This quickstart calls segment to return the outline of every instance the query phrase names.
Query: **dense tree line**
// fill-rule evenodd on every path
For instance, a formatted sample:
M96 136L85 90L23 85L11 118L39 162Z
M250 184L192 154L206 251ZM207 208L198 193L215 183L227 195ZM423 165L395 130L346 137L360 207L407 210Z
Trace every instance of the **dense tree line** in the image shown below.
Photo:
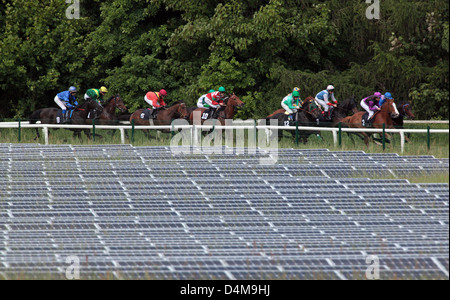
M389 91L399 100L411 100L416 115L422 119L448 119L449 107L449 7L448 1L380 0L380 19L367 19L366 14L369 4L362 0L251 0L247 1L141 0L80 0L80 19L68 19L65 14L69 6L64 0L0 0L0 118L25 117L34 109L54 106L53 99L56 93L74 85L81 90L80 96L89 88L105 85L112 92L120 92L131 112L144 105L143 96L149 90L167 89L169 101L182 100L192 106L204 92L222 85L239 95L247 105L238 115L242 118L260 118L278 108L281 100L294 86L300 87L302 97L315 94L330 84L335 85L338 100L354 95L359 99L378 90L382 92Z

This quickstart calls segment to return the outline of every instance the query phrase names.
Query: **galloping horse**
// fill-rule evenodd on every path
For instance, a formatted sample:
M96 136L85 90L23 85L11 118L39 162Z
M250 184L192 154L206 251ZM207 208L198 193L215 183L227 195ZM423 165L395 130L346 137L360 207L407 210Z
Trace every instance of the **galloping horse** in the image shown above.
M234 93L230 96L224 101L225 105L225 109L219 111L218 121L219 120L221 124L221 125L225 125L225 120L228 119L233 119L233 118L237 111L237 108L242 107L244 106L244 102L241 101L238 96L237 97ZM200 112L200 116L204 115L202 114L208 109L204 108L197 108L192 111L189 117L191 124L194 120L194 113L196 112ZM201 119L201 124L203 124L206 120Z
M298 110L296 115L296 119L301 126L309 126L316 121L320 114L320 108L316 104L313 97L307 97L303 102L302 107ZM266 124L270 126L270 120L274 119L278 120L278 126L286 126L291 124L288 119L288 115L285 114L284 108L282 113L272 114L266 118ZM302 142L306 144L308 138L311 134L315 134L318 132L310 131L300 131L299 135L302 140ZM280 141L283 135L283 130L278 130L279 139ZM290 130L289 132L295 137L295 131Z
M394 126L396 128L403 129L404 127L404 118L408 118L412 120L416 117L415 116L411 109L411 104L406 101L402 101L398 103L397 104L397 110L399 111L399 115L397 118L393 118ZM409 136L410 134L409 133L405 135L405 140L406 142L410 142Z
M97 125L116 125L119 123L119 119L115 113L116 109L120 109L122 113L128 110L124 103L119 94L112 96L106 102L106 104L98 119L96 122ZM86 120L86 124L92 124L92 113L89 119ZM112 136L116 130L112 130L110 133ZM96 134L96 136L101 137L101 135Z
M393 99L388 99L382 106L381 110L376 113L372 119L373 127L378 128L382 128L383 124L385 124L386 128L394 128L394 124L393 119L399 116L399 111L398 111ZM366 111L362 111L357 113L352 116L344 118L342 121L344 124L351 128L365 128L362 124L362 119ZM361 133L364 138L364 142L368 147L369 143L369 137L372 135L367 133L363 132Z
M99 105L96 101L92 100L88 100L74 110L71 120L71 124L77 124L82 125L86 123L86 120L90 111L95 109L101 112L103 111L103 107ZM32 113L30 117L30 124L36 124L37 121L41 121L41 124L57 124L57 118L62 109L56 108L46 108L44 109L40 109ZM81 138L81 129L70 129L74 132L74 136ZM91 134L89 129L83 130L88 138L91 139ZM39 130L36 128L37 135L35 139L36 140L40 138Z
M354 96L352 96L339 103L337 107L333 109L332 114L332 118L331 123L333 123L333 126L340 122L343 118L347 117L350 112L357 113L358 111ZM285 110L282 108L276 111L272 114L266 118L270 118L276 114L285 113ZM314 97L309 96L302 102L304 103L308 103L312 101L314 101ZM323 126L327 126L330 124L323 124ZM327 122L320 122L323 123L329 123Z
M145 120L141 118L141 114L143 113L145 109L140 109L136 111L131 115L129 120L132 123L134 119L135 125L170 125L173 119L179 118L183 119L187 119L188 115L187 108L185 103L181 101L176 101L172 106L162 109L158 111L156 119ZM144 133L149 137L151 136L148 131L144 129ZM170 132L170 130L162 130L162 132Z
M127 111L128 110L124 103L119 94L112 96L106 103L102 112L100 115L98 122L99 125L117 125L119 120L115 113L116 109L118 109L123 113Z

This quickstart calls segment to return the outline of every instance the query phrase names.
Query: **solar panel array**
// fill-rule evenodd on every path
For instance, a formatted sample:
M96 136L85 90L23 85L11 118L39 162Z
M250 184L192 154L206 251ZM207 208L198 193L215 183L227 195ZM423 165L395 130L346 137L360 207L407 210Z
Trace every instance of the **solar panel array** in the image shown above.
M368 154L361 151L335 152L325 149L307 150L279 149L276 165L260 165L260 158L269 154L259 149L256 154L241 155L238 149L232 149L232 153L202 153L173 156L169 147L97 146L53 146L0 144L0 278L63 278L68 267L67 256L77 256L81 261L81 278L192 279L364 279L368 269L375 261L367 258L371 255L378 256L381 279L449 279L449 188L447 184L414 184L400 178L405 175L449 173L449 161L428 156L400 156L396 154Z

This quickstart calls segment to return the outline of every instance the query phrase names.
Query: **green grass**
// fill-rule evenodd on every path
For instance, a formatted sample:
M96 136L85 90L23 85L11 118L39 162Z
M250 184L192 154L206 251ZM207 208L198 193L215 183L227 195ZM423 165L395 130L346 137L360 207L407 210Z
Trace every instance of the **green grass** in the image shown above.
M361 150L367 153L401 153L399 134L393 135L390 144L386 144L386 148L383 152L382 146L371 143L368 148L358 137L354 137L355 145L345 132L342 136L342 146L334 146L333 139L331 132L322 132L323 139L319 139L314 134L310 136L307 144L296 145L295 140L289 133L285 132L283 138L279 144L279 148L314 149L321 149L326 148L332 151L344 151ZM427 147L426 134L412 134L411 139L411 143L406 143L404 155L432 155L438 158L449 158L449 134L431 134L431 146L429 151ZM49 143L56 145L66 144L81 145L121 144L120 132L116 131L114 135L110 135L110 131L102 130L97 129L96 133L103 136L102 138L98 137L94 140L89 140L83 132L81 140L74 138L72 132L63 129L55 130L50 130ZM141 130L135 130L134 143L130 139L126 139L126 143L136 146L166 146L170 145L171 133L162 133L158 139L155 131L151 131L151 139L147 138ZM19 142L17 129L0 129L0 143L17 143ZM42 136L38 141L34 140L36 134L34 129L21 129L21 143L39 143L44 144L45 142ZM448 129L448 124L430 124L431 129ZM426 125L407 124L405 128L422 129L426 129ZM128 136L131 137L131 130L128 130Z

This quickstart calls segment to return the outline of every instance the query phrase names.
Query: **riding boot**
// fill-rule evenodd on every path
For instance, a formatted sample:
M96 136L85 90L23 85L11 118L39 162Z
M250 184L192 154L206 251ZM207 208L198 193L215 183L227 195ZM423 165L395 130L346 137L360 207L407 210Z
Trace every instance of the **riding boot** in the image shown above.
M67 111L63 111L62 113L62 117L61 124L65 124L69 123L67 121Z

